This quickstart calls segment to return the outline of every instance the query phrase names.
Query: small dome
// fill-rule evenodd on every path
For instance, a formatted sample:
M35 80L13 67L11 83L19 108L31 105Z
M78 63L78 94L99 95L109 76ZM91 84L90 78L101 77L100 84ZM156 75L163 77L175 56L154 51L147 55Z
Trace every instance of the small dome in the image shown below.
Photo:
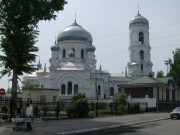
M52 46L51 45L51 50L54 51L59 51L60 47L56 45Z
M73 40L78 40L85 41L91 43L92 43L93 40L91 34L86 30L76 23L76 20L73 24L68 27L58 35L57 40L58 43L62 41Z
M41 69L42 68L42 64L40 63L40 59L39 62L37 65L38 69Z
M88 51L93 51L93 53L96 49L93 45L89 45L86 49Z
M144 25L149 26L149 22L146 18L142 16L138 13L130 22L129 25L129 27L133 25L139 24L143 24Z

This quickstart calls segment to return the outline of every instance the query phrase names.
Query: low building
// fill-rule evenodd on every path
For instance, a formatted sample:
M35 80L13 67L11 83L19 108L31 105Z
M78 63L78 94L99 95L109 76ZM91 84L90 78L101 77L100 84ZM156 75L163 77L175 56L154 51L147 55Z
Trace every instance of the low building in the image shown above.
M41 102L56 102L58 100L60 91L59 89L53 89L39 88L35 88L37 89L23 90L23 101L27 101L31 100Z

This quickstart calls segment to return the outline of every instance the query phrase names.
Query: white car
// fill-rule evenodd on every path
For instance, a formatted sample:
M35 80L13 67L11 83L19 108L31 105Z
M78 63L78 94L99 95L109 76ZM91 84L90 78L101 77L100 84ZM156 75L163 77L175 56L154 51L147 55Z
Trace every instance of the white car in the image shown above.
M170 114L171 119L175 118L179 118L180 120L180 107L176 107Z

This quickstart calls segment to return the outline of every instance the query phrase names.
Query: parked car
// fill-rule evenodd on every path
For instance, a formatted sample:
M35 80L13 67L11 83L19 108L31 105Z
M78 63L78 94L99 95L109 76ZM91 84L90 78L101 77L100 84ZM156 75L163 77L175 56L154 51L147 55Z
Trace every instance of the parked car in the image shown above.
M173 119L175 117L180 119L180 107L176 107L170 114L171 119Z

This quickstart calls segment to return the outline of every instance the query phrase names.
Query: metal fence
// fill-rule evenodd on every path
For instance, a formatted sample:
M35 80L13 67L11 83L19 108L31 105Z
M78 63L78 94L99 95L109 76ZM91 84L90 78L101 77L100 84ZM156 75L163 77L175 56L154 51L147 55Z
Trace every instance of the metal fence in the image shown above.
M108 116L113 115L121 115L126 114L139 113L143 111L140 109L142 105L141 103L129 103L125 105L121 105L117 103L106 103L100 102L88 101L88 117ZM32 102L33 108L33 117L51 119L59 119L68 118L67 109L72 107L72 103L71 102L67 102L63 100L59 100L61 101L53 102ZM10 120L15 116L12 116L12 109L11 111L12 105L12 100L0 100L0 119L3 120ZM27 101L24 101L18 100L18 102L22 109L22 113L23 111L25 113ZM81 103L75 103L75 104L76 107L84 107L80 105ZM147 108L147 104L143 104L144 107ZM76 106L76 104L78 104L78 106ZM147 111L147 109L144 110Z

